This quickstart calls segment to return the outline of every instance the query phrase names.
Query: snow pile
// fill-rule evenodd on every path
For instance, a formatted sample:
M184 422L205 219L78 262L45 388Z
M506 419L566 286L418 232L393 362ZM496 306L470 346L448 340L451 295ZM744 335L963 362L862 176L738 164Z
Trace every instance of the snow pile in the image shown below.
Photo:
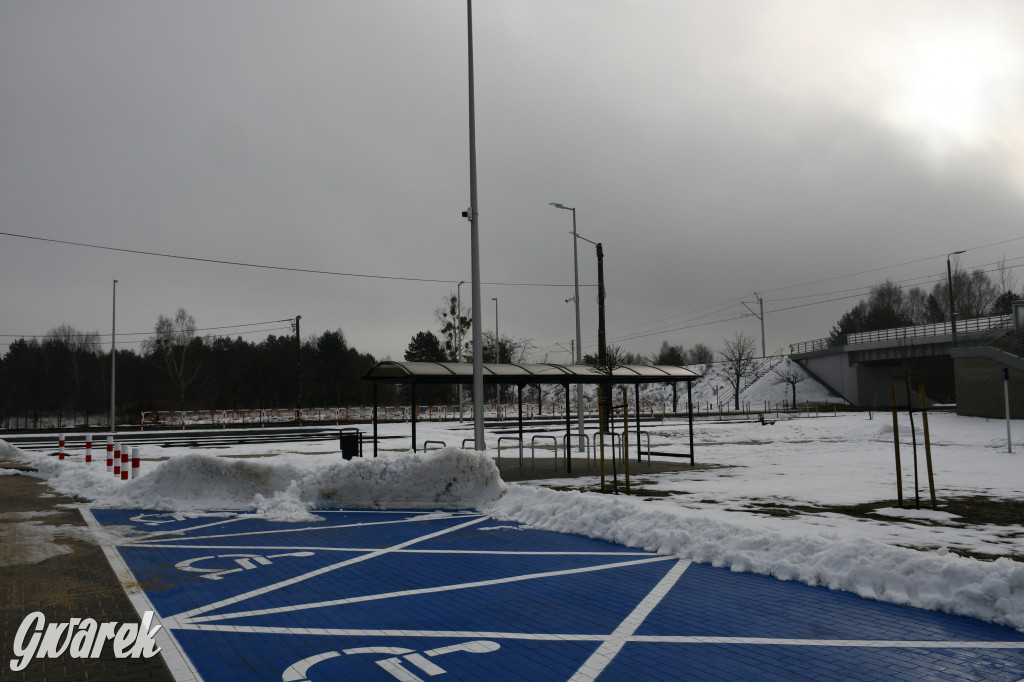
M845 400L807 372L803 366L787 357L770 356L755 359L751 370L741 383L740 400L741 404L749 403L754 410L761 409L766 401L773 406L792 402L792 387L780 379L781 375L790 374L796 378L796 395L798 404L811 403L846 404ZM694 404L719 404L731 408L734 400L730 377L730 370L726 362L716 362L705 365L691 365L686 368L703 375L691 385ZM649 384L641 388L643 400L671 405L672 387L667 384ZM680 409L684 409L686 402L686 385L677 386Z
M353 506L415 508L475 508L498 498L509 489L502 480L498 469L490 457L478 452L448 447L437 451L422 454L408 453L371 459L359 459L330 465L309 481L316 496L316 506L336 507ZM306 500L314 497L307 493Z
M890 422L851 416L793 419L770 426L710 422L697 425L697 442L717 445L698 450L699 460L720 466L658 475L643 485L672 494L656 501L579 492L558 492L535 485L505 485L489 454L447 448L422 455L407 451L345 462L330 443L293 444L273 457L254 457L268 452L266 445L241 445L200 455L183 448L159 448L161 464L145 459L140 479L116 481L102 462L87 465L77 456L61 462L55 456L23 452L0 441L0 457L28 462L58 492L93 501L94 506L184 512L232 509L258 512L277 521L311 521L315 508L360 507L437 509L476 508L500 520L520 522L534 528L579 534L694 561L849 591L868 598L969 616L1024 629L1024 564L1004 558L989 563L956 556L945 547L985 554L1024 552L1024 526L971 524L946 511L895 510L878 503L872 519L827 512L768 517L756 511L766 505L806 507L882 502L895 494ZM991 446L1004 427L999 423L939 414L932 421L935 476L945 499L982 494L993 501L1024 496L1024 459ZM689 436L677 423L651 429L655 440L675 448ZM450 438L449 424L423 424L432 439ZM546 484L592 486L597 479L564 479ZM155 454L158 448L144 445L144 454ZM901 423L900 432L905 439L910 425ZM386 427L404 432L406 424ZM28 525L17 532L37 533Z
M538 529L577 534L742 572L753 572L854 593L866 598L962 615L1024 629L1024 564L1004 558L989 563L958 556L943 549L925 552L891 546L866 538L841 539L834 536L787 534L763 528L753 528L696 515L646 508L632 501L576 492L560 492L514 484L503 498L484 506L484 511L498 519L523 523Z
M0 460L16 462L24 460L24 454L22 451L3 440L0 440Z
M57 492L94 501L96 507L172 511L188 511L218 509L256 510L277 521L312 520L309 510L320 507L428 508L473 508L499 497L507 488L493 462L485 455L452 447L424 454L386 454L378 458L339 461L318 466L251 459L239 459L192 453L170 458L138 479L122 482L107 474L104 467L40 456L33 463Z
M808 373L803 366L787 357L785 357L764 370L762 374L745 386L741 392L741 402L751 403L755 408L767 402L773 405L785 402L792 404L792 386L782 381L780 377L788 374L795 377L797 404L808 403L832 403L845 404L845 400L837 396L828 388Z

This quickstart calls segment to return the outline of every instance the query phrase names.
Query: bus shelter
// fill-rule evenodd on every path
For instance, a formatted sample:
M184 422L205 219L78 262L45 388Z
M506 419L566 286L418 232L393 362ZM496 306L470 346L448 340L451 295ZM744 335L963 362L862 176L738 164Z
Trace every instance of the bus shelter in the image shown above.
M519 443L523 443L523 387L532 384L557 384L565 386L566 406L565 415L566 443L570 443L572 423L569 384L596 385L632 385L634 389L637 438L639 443L640 422L639 413L639 387L645 384L686 382L688 399L687 409L689 426L689 458L692 466L694 459L692 393L692 382L702 376L684 367L672 365L627 365L616 367L610 374L590 365L564 365L549 363L526 364L483 363L483 380L485 385L513 385L517 387ZM373 383L373 424L374 456L377 456L378 384L402 384L410 386L412 440L413 450L417 450L416 424L417 414L416 389L418 385L473 385L473 365L469 363L383 361L371 368L363 379ZM473 444L476 449L484 449L484 444ZM567 457L567 462L571 473L571 457Z

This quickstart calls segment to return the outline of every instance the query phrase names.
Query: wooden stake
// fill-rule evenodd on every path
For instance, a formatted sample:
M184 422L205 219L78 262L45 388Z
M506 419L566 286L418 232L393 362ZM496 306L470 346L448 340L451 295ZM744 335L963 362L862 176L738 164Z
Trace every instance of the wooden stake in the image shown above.
M919 388L922 413L924 439L929 486L931 497L931 506L933 510L937 510L937 504L933 472L932 457L931 458L929 428L924 387L922 383Z
M893 384L891 390L892 412L894 439L896 467L898 502L898 507L903 508L902 476L900 454L899 439L897 406L896 397L896 388Z
M603 409L604 403L602 399L602 387L599 385L597 389L599 420L600 461L600 469L601 491L603 494L605 491L605 466L604 433L603 428L604 420Z
M630 492L629 466L629 440L628 435L629 431L628 394L628 387L622 386L623 408L623 422L624 426L623 439L623 451L625 482L625 486L627 494Z

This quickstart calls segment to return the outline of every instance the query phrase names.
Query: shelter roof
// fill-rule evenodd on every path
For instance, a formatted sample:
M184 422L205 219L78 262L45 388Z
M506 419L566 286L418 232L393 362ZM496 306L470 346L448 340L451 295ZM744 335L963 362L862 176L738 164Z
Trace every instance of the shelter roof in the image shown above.
M483 363L483 379L485 384L531 384L542 383L565 384L596 384L608 379L606 374L589 365L564 365L549 363L527 364ZM407 362L383 361L371 368L362 379L379 383L394 383L471 384L473 380L473 363L433 362ZM671 383L699 379L701 375L684 367L672 365L626 365L615 368L612 373L612 382L620 384Z

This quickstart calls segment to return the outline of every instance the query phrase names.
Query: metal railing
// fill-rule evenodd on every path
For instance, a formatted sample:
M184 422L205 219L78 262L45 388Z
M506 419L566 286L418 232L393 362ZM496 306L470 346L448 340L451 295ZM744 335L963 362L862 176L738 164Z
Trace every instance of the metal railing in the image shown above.
M952 326L950 322L942 322L904 327L852 333L838 339L831 337L802 342L790 345L790 354L814 352L835 347L887 341L900 341L916 338L952 335ZM965 340L986 336L992 333L1013 328L1012 315L996 316L958 320L957 325L958 338L962 336Z

